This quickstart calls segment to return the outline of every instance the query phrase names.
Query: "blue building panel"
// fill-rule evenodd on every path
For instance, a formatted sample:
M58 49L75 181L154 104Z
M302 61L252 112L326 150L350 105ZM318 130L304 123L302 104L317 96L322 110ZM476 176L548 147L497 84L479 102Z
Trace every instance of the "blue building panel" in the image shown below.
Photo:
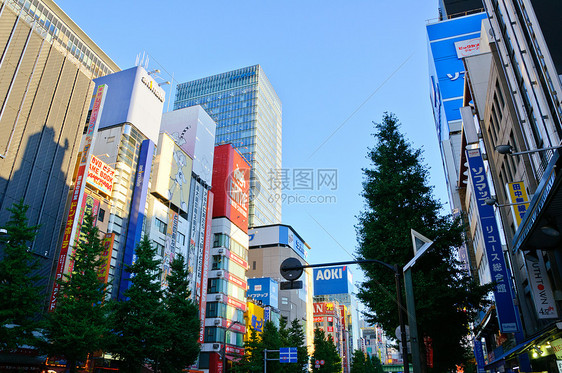
M256 300L260 301L266 306L272 306L278 309L278 282L273 279L269 277L264 277L262 278L256 278L248 279L248 289L246 294L248 298L252 298Z

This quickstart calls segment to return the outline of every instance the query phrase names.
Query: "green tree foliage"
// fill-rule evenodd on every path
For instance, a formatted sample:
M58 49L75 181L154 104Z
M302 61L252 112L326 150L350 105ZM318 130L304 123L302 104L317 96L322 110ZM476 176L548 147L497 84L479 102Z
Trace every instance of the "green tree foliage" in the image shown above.
M74 262L73 274L63 276L55 310L47 315L44 324L44 335L47 342L41 346L50 356L58 356L66 358L69 371L75 371L77 362L85 362L88 354L104 349L110 332L105 301L107 294L107 285L98 278L99 268L106 264L99 256L104 251L98 228L94 226L94 219L90 214L86 214L81 229L85 239L77 245L72 258Z
M297 363L280 363L274 360L267 361L267 371L273 372L294 373L307 371L308 355L304 331L303 327L300 321L296 319L288 326L285 320L281 319L279 328L269 321L264 324L263 331L259 336L254 329L251 329L250 336L245 344L245 352L244 356L234 367L234 371L239 372L263 372L264 368L264 349L273 350L278 350L283 347L297 347ZM279 352L268 353L268 358L279 358Z
M9 220L2 228L8 232L0 236L0 250L1 255L0 270L0 350L14 349L19 345L34 343L32 332L36 327L35 315L41 310L41 300L40 289L35 285L41 277L33 274L37 268L37 264L28 248L36 235L37 227L29 226L26 214L29 207L24 204L23 199L9 208L11 215Z
M166 341L169 337L165 325L169 318L163 300L163 293L160 280L161 276L160 262L155 259L156 249L152 247L149 238L145 235L136 248L136 261L126 269L131 275L130 286L125 292L126 299L115 304L112 320L115 337L109 350L120 359L121 370L125 372L139 372L143 365L150 364L157 370L162 360L168 345Z
M311 359L311 364L313 368L312 372L331 373L337 373L342 372L342 361L331 335L326 338L325 332L321 329L318 328L314 330L314 353ZM319 368L315 368L315 360L324 360L325 363Z
M196 304L190 298L191 293L188 286L188 271L184 257L180 254L171 262L171 273L167 278L168 286L165 292L165 302L168 320L165 326L168 337L166 341L168 345L163 356L162 367L163 371L172 371L181 372L183 368L188 367L196 361L200 350L200 344L198 343L200 327L199 310Z
M359 247L357 254L359 259L377 259L392 265L397 264L402 267L413 257L410 229L414 229L435 241L431 249L417 263L413 273L414 292L416 299L416 310L420 337L429 336L433 339L435 372L445 372L464 361L469 322L481 304L489 288L478 286L462 268L456 258L457 249L462 243L463 226L459 221L440 214L441 204L432 196L432 187L428 186L428 171L422 164L422 151L413 148L399 131L399 122L394 115L385 113L382 123L376 125L376 144L368 154L373 166L364 170L363 195L365 199L365 210L360 214L357 228ZM382 325L387 334L392 335L398 323L394 276L386 270L374 265L362 265L366 278L358 296L368 308L368 320Z
M357 349L353 353L351 360L351 366L350 373L367 373L367 366L366 368L367 361L365 355L366 354L362 351Z

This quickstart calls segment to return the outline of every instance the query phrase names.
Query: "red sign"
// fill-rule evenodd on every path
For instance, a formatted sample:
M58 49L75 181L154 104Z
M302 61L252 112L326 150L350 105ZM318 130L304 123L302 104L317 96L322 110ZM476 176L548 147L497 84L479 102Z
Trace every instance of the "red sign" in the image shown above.
M243 355L244 353L244 348L235 347L230 345L227 345L226 348L226 353L228 354Z
M424 343L426 350L426 359L427 365L429 368L433 368L433 350L432 341L431 337L425 336L424 339Z
M247 282L234 275L230 273L227 273L226 279L230 282L239 287L245 290L247 290Z
M323 317L321 316L315 316L314 318L314 322L323 322Z
M236 332L245 333L246 333L246 327L245 325L240 323L234 324L233 323L231 320L227 320L223 319L222 322L222 327L227 328L231 328L229 329Z
M314 303L313 306L313 313L316 315L328 314L333 315L335 314L334 304L330 302L326 303L327 302L324 302L320 303Z
M213 169L213 185L212 190L215 195L215 204L213 210L213 217L225 217L246 233L248 229L248 218L250 171L250 166L231 144L215 146Z
M243 259L236 254L230 251L229 252L229 257L231 260L233 262L237 264L246 269L248 269L248 263Z
M327 328L327 332L333 332L334 330L333 326L328 326Z
M246 305L245 303L234 298L228 296L227 299L227 304L244 311L246 310Z
M204 343L204 331L205 327L204 323L206 315L207 285L208 287L209 260L212 237L212 214L214 199L213 193L209 190L207 201L206 220L204 244L204 249L202 261L202 267L200 287L201 291L199 309L201 324L200 329L199 342Z

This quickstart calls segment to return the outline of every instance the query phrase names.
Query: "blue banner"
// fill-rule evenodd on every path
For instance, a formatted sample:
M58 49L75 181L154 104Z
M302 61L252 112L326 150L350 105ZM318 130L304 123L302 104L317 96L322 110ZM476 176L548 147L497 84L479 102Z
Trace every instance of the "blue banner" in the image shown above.
M484 359L482 347L482 342L479 340L475 340L474 343L474 354L477 366L477 373L486 373L486 371L484 368L485 364Z
M343 294L349 293L351 290L351 275L347 266L336 266L338 267L318 268L314 268L313 273L314 295Z
M123 265L119 290L119 300L125 300L124 292L129 288L131 274L125 269L134 263L135 249L137 245L141 240L143 223L145 218L144 214L148 191L148 186L150 177L153 155L155 146L151 140L144 140L141 144L131 204L125 249L124 252Z
M496 285L494 291L494 295L498 320L501 332L506 333L516 332L519 330L517 321L517 317L514 306L511 282L511 275L506 265L493 206L486 204L485 200L491 197L485 169L480 149L472 149L466 151L470 174L474 191L474 196L477 202L481 228L483 233L485 249L491 274L491 279Z

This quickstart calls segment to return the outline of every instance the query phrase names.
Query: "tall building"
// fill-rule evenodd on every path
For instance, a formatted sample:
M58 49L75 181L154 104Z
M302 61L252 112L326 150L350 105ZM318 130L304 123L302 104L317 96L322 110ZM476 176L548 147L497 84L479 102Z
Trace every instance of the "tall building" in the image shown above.
M0 228L9 219L10 213L6 210L22 198L29 207L27 215L30 225L39 225L38 234L30 246L40 265L38 272L43 279L41 283L47 296L48 282L56 266L58 244L57 240L67 207L64 202L68 194L84 126L87 121L89 107L95 84L92 79L121 69L51 0L20 1L0 0L0 6L0 105Z
M281 102L260 65L256 65L184 83L178 85L174 105L175 110L200 104L217 123L216 145L231 143L251 165L249 221L250 227L281 223L281 186L274 182L276 173L281 172L282 152L282 111Z
M449 19L474 13L478 12L482 12L484 9L483 0L439 0L439 15L440 20Z

